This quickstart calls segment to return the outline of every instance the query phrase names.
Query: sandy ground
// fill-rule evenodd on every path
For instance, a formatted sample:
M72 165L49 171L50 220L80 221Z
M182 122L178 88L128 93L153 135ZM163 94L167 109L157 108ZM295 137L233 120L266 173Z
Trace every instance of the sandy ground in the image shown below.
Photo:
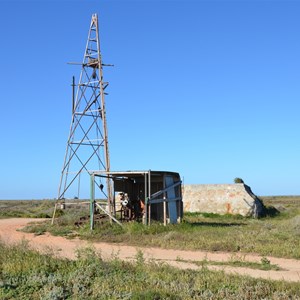
M202 268L191 262L204 260L211 261L229 261L234 257L253 262L261 262L261 256L249 254L239 254L214 252L196 251L169 250L157 248L146 248L129 246L125 245L104 243L91 243L95 249L100 252L103 259L110 259L116 256L121 259L126 260L134 260L138 250L142 251L143 255L146 260L153 260L167 263L178 268L185 269L192 269L196 270ZM33 219L19 218L11 219L0 219L0 239L8 244L14 244L26 239L31 247L40 251L49 253L50 249L55 255L72 259L76 258L76 250L87 246L91 246L90 242L77 239L66 239L62 237L54 236L47 234L35 236L34 234L26 233L17 230L29 224ZM273 265L274 263L284 270L274 271L267 271L238 267L207 265L210 270L223 270L227 273L243 275L247 275L252 277L278 280L282 280L294 282L300 282L300 260L267 257ZM38 221L43 222L43 219L34 219L34 221ZM190 261L188 262L182 262L179 260Z

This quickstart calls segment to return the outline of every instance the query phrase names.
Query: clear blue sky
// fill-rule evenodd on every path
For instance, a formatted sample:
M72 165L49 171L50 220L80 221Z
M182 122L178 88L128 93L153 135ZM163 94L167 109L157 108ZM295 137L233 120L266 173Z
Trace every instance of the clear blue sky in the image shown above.
M109 94L106 98L111 166L111 170L167 170L180 172L185 184L218 183L232 183L235 177L242 177L257 195L299 195L300 141L299 137L300 119L300 1L179 1L24 1L1 1L0 2L1 62L1 116L0 120L1 140L0 155L1 163L0 199L35 199L56 197L71 118L71 75L79 76L80 67L67 65L71 61L82 61L92 13L98 13L103 62L115 64L114 68L105 69L105 80L110 81Z

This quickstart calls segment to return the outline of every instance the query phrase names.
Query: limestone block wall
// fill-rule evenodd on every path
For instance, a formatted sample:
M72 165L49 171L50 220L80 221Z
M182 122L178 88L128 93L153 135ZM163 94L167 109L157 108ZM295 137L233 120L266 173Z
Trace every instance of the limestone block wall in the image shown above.
M184 211L189 212L202 212L222 214L239 214L243 216L252 216L256 217L261 216L264 212L264 205L252 192L249 186L241 183L239 184L208 184L184 185L183 190L183 199Z

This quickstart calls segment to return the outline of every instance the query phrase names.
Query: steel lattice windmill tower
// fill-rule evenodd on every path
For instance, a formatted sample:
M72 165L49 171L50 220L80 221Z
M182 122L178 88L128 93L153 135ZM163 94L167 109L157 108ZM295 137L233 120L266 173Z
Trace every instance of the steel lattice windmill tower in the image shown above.
M80 186L89 186L90 175L92 171L98 170L110 172L110 163L108 145L108 138L105 105L105 91L109 83L103 81L103 65L101 57L99 35L98 18L97 14L93 14L91 20L86 47L81 65L81 71L78 83L76 85L73 77L73 94L72 117L70 129L58 192L58 201L63 199L76 197L81 198L80 192ZM100 182L96 183L103 195L107 198L109 203L112 199L110 182L107 178L104 183Z

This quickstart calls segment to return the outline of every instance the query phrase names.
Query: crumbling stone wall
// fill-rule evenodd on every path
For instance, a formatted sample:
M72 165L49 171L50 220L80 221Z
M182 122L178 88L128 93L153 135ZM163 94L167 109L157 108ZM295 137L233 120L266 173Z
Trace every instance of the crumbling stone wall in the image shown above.
M239 214L243 216L251 216L258 217L264 215L264 206L260 199L252 193L250 187L241 183L236 184L208 184L184 185L183 190L183 199L184 211L189 212L201 212L223 214Z

